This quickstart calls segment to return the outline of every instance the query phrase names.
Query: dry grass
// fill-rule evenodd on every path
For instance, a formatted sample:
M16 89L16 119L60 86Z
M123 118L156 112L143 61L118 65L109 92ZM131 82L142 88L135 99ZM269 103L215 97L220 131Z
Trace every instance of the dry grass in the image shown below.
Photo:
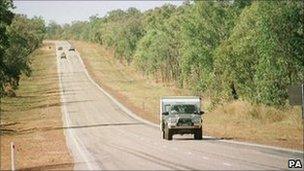
M261 105L253 105L247 102L240 101L236 101L219 107L205 116L205 123L204 127L207 132L213 135L216 135L223 138L234 139L276 146L301 150L303 147L303 127L301 121L301 111L299 107L287 107L283 111L272 107L268 107Z
M214 110L204 115L204 133L210 135L223 138L233 139L277 146L295 149L302 149L303 143L303 128L301 123L300 108L293 108L289 107L284 110L279 110L274 108L262 106L252 105L246 102L236 101L219 107ZM177 95L191 95L191 93L185 90L181 90L174 87L168 87L161 83L157 83L152 79L144 77L134 70L133 66L125 66L114 60L112 51L96 44L77 41L73 41L72 43L80 53L90 73L98 83L136 113L140 116L155 123L159 123L159 100L162 96ZM208 106L209 101L205 100L204 106Z
M13 98L5 98L1 99L1 153L1 170L10 169L10 155L9 146L11 141L15 142L17 149L17 169L73 169L73 160L70 155L67 147L63 130L49 129L45 132L43 128L54 128L62 126L61 112L60 107L60 97L58 84L57 67L55 53L53 44L45 43L44 46L34 52L31 56L33 72L31 77L22 77L19 88L16 92L17 97Z

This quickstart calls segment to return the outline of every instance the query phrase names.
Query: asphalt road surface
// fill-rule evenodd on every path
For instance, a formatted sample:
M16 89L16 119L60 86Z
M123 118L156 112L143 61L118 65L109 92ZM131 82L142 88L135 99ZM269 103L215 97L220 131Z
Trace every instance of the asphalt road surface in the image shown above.
M67 55L67 59L61 59L60 55L62 51L57 51L58 70L60 81L62 108L64 125L68 146L73 155L75 164L75 169L88 170L153 170L209 170L213 169L220 170L233 170L237 169L246 170L252 169L257 170L269 170L288 169L287 164L289 158L303 158L303 154L272 149L224 142L211 137L200 140L193 140L193 136L187 135L182 136L176 135L172 141L163 140L160 129L132 117L125 112L112 100L104 93L96 85L87 74L78 52L68 51L70 44L65 41L57 41L56 47L62 46Z

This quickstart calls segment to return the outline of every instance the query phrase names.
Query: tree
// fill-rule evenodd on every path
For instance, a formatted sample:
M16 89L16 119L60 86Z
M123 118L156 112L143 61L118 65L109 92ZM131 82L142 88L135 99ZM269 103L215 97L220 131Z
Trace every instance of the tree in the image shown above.
M232 91L230 85L233 85L236 93L242 98L251 101L271 105L280 105L284 104L287 97L287 86L303 80L303 47L304 41L302 27L303 29L303 2L254 2L251 6L244 10L229 39L222 44L216 53L216 62L215 74L219 83L225 88L223 90L227 96L232 96Z
M194 91L199 92L203 92L209 88L210 90L213 80L213 75L214 59L213 55L215 49L219 46L221 42L229 37L230 31L233 25L234 20L234 16L230 11L231 5L227 3L223 2L203 1L196 1L192 6L187 12L182 25L182 38L181 59L180 63L181 69L181 84L187 87L191 87Z
M147 23L145 36L139 41L137 50L135 54L135 62L136 66L146 74L154 75L155 79L159 79L163 82L167 82L170 81L177 82L179 78L180 70L179 64L180 54L180 25L182 17L184 10L184 6L177 9L173 6L163 6L165 7L156 10L154 14L150 12L147 15L148 19L145 20L151 23ZM164 23L161 25L158 23Z
M10 46L6 51L6 57L4 62L7 67L7 73L9 76L9 82L15 90L19 83L20 76L23 72L29 77L31 72L30 66L29 55L37 48L38 48L44 38L45 31L44 22L41 18L36 17L32 19L28 19L25 15L16 15L14 18L12 23L8 29L9 38L9 42Z
M15 89L18 87L21 74L23 73L29 76L31 72L29 55L37 48L41 45L44 38L45 30L44 21L40 18L35 17L29 20L25 15L15 15L9 26L7 25L5 30L6 30L5 48L2 52L3 56L1 56L1 91L3 96L5 88L10 88L7 93L11 93Z
M7 78L7 68L4 63L5 54L5 50L7 49L9 45L7 32L7 28L11 23L14 16L15 15L11 12L12 6L13 8L12 1L10 0L6 0L4 1L0 1L0 99L4 94L4 88Z
M46 28L46 38L49 39L60 39L60 35L62 31L63 31L61 26L54 21L50 21Z

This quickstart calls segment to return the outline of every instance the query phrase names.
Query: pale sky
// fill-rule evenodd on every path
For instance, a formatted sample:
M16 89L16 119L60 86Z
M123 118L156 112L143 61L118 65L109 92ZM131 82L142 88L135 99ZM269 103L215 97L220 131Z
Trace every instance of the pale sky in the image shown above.
M59 24L69 23L75 20L88 20L90 16L97 14L100 16L104 16L108 12L115 9L120 9L124 10L130 7L134 7L142 11L153 8L161 6L167 3L178 5L182 4L183 2L182 0L176 1L119 1L92 1L94 0L88 1L61 1L55 0L51 1L33 0L14 0L14 4L16 8L13 12L25 14L31 18L34 16L40 16L44 18L47 23L51 20L55 21Z

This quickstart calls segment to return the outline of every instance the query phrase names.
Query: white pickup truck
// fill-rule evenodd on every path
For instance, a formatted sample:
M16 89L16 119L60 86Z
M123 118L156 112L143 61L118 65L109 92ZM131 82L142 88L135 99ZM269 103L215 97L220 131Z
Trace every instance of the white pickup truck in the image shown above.
M194 139L202 139L202 114L204 113L201 109L201 98L194 96L173 96L169 97L163 97L160 101L160 128L163 134L163 139L172 140L173 134L194 134Z

